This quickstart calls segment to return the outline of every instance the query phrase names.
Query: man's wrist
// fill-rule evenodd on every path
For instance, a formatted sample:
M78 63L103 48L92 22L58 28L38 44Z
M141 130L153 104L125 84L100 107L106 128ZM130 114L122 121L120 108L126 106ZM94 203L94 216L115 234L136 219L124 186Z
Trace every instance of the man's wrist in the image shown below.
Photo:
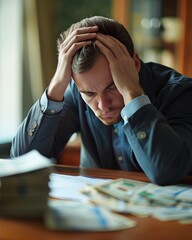
M42 96L40 100L40 105L42 112L48 115L53 115L59 113L62 109L64 104L64 100L62 101L53 101L49 99L48 98L47 93L47 89Z
M149 97L147 95L143 94L135 98L126 105L125 106L122 110L121 113L122 118L127 121L132 115L142 107L145 105L149 104L151 103Z

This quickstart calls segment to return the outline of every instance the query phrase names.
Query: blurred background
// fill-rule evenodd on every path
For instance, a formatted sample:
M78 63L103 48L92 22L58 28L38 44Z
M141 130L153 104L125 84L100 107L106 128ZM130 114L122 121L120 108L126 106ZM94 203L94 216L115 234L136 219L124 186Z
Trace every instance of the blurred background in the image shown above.
M192 60L192 22L190 10L192 7L192 0L97 0L93 1L87 0L0 0L0 158L9 158L10 144L13 136L32 105L40 97L44 90L48 85L55 71L57 62L57 51L56 41L60 33L68 28L71 24L84 18L96 15L101 15L113 18L124 24L133 38L135 44L135 48L142 60L146 62L153 61L161 63L174 68L186 75L192 76L192 70L191 66Z

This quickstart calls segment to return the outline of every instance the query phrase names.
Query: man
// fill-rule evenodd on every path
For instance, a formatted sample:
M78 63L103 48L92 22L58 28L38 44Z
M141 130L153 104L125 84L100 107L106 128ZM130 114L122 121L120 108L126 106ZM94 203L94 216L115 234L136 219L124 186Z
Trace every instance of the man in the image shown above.
M155 63L143 63L135 52L131 38L125 28L116 21L103 17L95 17L87 18L71 26L67 31L63 33L58 41L58 66L50 84L41 98L34 105L21 125L16 136L13 140L11 152L12 157L23 154L35 148L42 154L48 157L57 157L73 133L80 132L82 141L81 154L81 167L90 167L120 169L134 171L144 171L151 181L161 185L178 183L185 176L191 173L192 167L192 79L182 75L174 70Z

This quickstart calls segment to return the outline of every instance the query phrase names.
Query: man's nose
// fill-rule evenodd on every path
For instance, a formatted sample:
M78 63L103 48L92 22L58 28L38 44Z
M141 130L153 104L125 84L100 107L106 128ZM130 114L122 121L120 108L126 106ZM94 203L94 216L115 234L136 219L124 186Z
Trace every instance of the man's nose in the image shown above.
M111 99L106 95L108 94L101 94L103 95L99 95L98 98L98 108L102 110L103 111L104 111L108 110L111 102Z

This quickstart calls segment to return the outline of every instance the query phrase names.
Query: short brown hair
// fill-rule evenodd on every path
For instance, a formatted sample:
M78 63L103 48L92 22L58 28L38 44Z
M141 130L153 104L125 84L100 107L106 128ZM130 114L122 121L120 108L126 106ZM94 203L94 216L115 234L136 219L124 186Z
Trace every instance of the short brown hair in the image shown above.
M112 19L101 16L93 16L95 17L86 18L74 24L60 35L60 37L57 42L58 44L58 50L62 43L70 33L77 28L86 27L98 25L98 32L102 33L103 34L112 36L119 40L119 41L125 45L130 55L133 56L134 51L134 47L133 42L128 32L124 26L118 22ZM83 72L91 68L100 52L96 45L95 46L94 41L91 45L85 46L79 50L78 50L73 59L72 64L72 68L74 72Z

